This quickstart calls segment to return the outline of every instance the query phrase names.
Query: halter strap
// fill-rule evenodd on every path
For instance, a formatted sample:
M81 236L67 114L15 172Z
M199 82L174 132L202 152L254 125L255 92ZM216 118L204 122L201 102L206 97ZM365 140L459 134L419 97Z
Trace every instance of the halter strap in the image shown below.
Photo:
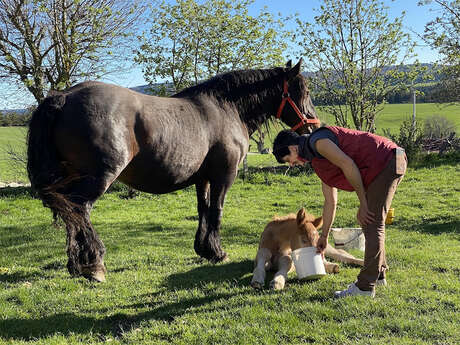
M319 124L320 120L316 118L312 119L307 118L307 116L301 112L294 102L290 96L288 92L288 84L286 80L284 80L283 85L283 91L282 100L280 105L278 109L277 116L276 114L277 119L280 119L281 117L282 112L287 101L289 103L299 118L300 120L296 125L291 128L292 131L294 131L305 124Z

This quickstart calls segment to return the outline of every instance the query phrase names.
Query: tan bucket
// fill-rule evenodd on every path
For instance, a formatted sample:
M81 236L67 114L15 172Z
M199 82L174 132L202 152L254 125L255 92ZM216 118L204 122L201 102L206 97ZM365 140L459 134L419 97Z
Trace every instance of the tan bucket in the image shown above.
M335 248L340 249L348 250L353 249L358 249L364 252L365 248L365 240L364 235L361 228L332 228L332 235L334 242Z

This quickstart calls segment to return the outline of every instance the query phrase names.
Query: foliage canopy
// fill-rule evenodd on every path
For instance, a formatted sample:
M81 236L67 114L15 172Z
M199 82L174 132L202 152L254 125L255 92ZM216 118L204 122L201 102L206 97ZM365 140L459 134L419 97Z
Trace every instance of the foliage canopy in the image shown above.
M313 23L304 22L298 18L299 33L294 37L299 44L302 53L310 63L310 70L316 71L312 81L316 94L315 98L325 98L329 104L337 104L338 106L328 107L327 111L334 115L337 125L350 128L351 122L358 130L375 131L375 118L385 97L399 88L404 87L416 78L418 73L411 69L407 70L387 68L398 63L402 64L413 55L414 46L408 34L403 31L402 21L405 13L391 21L388 17L387 8L380 0L324 0Z
M163 1L152 10L151 29L141 37L143 43L136 56L136 61L142 65L144 76L150 84L165 80L172 83L176 92L220 73L231 70L253 68L280 64L283 51L286 47L282 30L283 25L281 21L274 18L268 11L262 10L258 16L249 15L248 7L255 0L208 0L201 2L194 0L177 0L175 4Z
M33 95L37 102L42 101L49 89L59 90L69 87L74 83L89 78L96 78L119 69L127 57L125 41L137 21L142 10L138 0L128 2L120 0L0 0L0 78L21 83Z
M443 57L440 61L443 67L442 91L440 94L442 102L460 102L460 0L425 0L419 1L419 5L424 5L437 4L437 16L431 21L426 24L423 38L432 48L437 49Z

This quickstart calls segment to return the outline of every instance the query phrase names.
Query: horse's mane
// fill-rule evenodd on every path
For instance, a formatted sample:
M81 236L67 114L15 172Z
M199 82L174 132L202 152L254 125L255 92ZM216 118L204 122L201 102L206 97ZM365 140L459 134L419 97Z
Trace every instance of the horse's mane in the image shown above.
M257 69L233 71L221 74L201 83L183 90L171 96L181 98L192 98L204 94L213 97L221 103L233 103L238 107L242 120L250 127L254 130L261 123L265 122L269 116L274 114L262 114L258 111L259 117L255 117L254 106L265 106L264 101L276 96L281 97L281 88L284 68L277 67L269 69Z
M212 95L216 97L228 99L229 97L235 99L239 96L245 96L249 93L255 93L259 92L276 79L280 76L284 69L280 67L277 68L265 69L238 70L220 74L196 85L185 89L172 96L173 97L192 97L203 93Z

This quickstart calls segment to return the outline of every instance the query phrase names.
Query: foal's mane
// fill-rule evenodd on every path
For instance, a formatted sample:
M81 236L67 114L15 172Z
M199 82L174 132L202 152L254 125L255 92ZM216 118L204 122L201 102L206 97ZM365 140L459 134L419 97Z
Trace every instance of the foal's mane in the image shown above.
M294 213L290 213L290 214L283 216L279 216L275 215L272 220L273 221L278 222L282 222L286 221L295 220L297 219L297 215ZM315 217L312 215L308 213L305 213L305 217L303 221L303 223L312 222L315 220Z
M187 88L172 96L179 98L193 98L204 94L214 98L223 105L231 103L237 106L241 118L248 126L251 130L255 130L259 125L267 120L272 115L267 112L267 99L272 99L275 97L281 98L282 88L281 86L284 75L285 69L280 67L269 69L258 69L233 71L221 74L194 86ZM256 109L260 111L253 111Z
M273 216L272 221L277 222L282 222L292 220L296 220L296 214L292 213L290 213L290 214L282 216L276 216L278 215Z

